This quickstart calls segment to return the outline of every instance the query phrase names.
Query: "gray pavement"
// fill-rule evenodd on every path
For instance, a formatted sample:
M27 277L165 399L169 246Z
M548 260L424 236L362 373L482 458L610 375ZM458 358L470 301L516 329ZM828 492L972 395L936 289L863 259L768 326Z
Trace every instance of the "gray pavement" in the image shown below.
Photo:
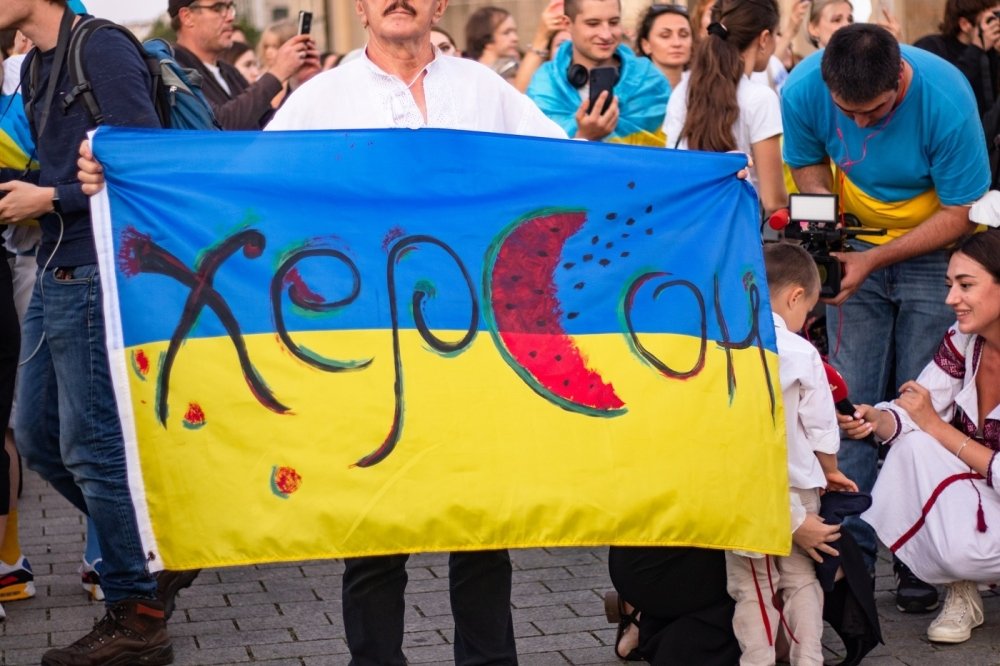
M312 666L346 664L348 660L340 612L341 563L336 560L205 570L190 589L182 591L170 626L178 665L243 664ZM512 553L514 568L513 615L521 665L529 666L622 664L611 654L615 628L604 619L602 594L611 588L607 573L605 548L519 550ZM33 474L28 473L20 511L22 545L35 570L38 593L35 599L5 604L8 620L0 624L0 665L38 664L44 650L77 640L103 613L102 605L88 601L80 586L77 572L85 531L80 515ZM886 560L880 562L877 599L887 644L876 649L864 663L879 666L949 664L975 666L1000 664L1000 596L985 594L986 623L963 645L945 647L928 644L923 632L932 616L901 615L893 608L891 571ZM410 558L405 651L412 664L451 664L452 625L447 592L446 555L421 555ZM836 664L840 645L828 630L827 659Z

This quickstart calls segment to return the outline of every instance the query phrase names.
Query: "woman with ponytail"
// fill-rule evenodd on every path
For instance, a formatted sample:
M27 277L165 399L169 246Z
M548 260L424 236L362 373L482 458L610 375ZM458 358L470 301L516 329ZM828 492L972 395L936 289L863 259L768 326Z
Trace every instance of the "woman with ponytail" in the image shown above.
M712 9L708 36L698 41L688 78L673 93L668 104L664 129L668 147L720 152L741 151L751 156L753 161L750 178L759 195L765 216L787 205L787 194L783 180L780 141L782 129L778 96L768 87L750 80L750 74L764 70L775 49L776 33L780 16L776 0L717 0Z

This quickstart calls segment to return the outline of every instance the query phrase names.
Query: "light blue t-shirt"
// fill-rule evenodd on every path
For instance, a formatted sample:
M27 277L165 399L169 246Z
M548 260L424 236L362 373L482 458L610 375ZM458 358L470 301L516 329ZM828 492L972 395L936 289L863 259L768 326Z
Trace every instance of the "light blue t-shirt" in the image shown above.
M983 130L977 112L976 101L967 80L955 67L930 52L904 45L900 53L913 69L913 77L900 106L872 127L861 128L835 106L820 72L822 51L813 54L794 68L783 88L781 104L784 127L783 159L794 169L820 163L828 156L842 171L848 184L859 191L853 200L871 199L895 205L892 214L905 215L906 202L924 199L931 189L945 206L972 203L986 192L990 183L990 172ZM911 228L921 220L902 220L898 227ZM877 225L892 228L898 225Z

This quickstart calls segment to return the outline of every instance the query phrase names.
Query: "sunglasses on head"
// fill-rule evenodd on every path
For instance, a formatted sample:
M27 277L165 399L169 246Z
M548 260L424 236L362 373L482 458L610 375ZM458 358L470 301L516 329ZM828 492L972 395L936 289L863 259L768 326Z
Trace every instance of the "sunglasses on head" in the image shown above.
M685 5L677 4L669 4L655 3L650 6L650 11L654 16L666 13L672 13L679 14L686 17L688 16L688 9Z

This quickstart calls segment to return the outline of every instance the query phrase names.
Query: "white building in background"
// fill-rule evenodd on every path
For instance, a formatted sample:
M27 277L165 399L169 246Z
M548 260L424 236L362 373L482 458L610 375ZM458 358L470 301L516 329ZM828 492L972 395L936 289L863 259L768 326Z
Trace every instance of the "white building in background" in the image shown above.
M364 44L365 36L355 12L355 0L235 0L239 14L261 30L273 22L286 18L296 20L300 10L313 11L313 34L321 51L347 52ZM853 0L856 20L865 20L869 15L878 16L883 6L891 10L903 27L903 40L911 42L926 34L934 32L943 12L943 0ZM451 0L441 24L458 42L460 48L464 48L464 27L469 14L481 7L492 5L503 7L512 13L518 25L522 43L527 44L533 34L540 14L549 0ZM626 29L631 32L638 17L653 2L649 0L621 0ZM796 0L778 0L784 12Z

